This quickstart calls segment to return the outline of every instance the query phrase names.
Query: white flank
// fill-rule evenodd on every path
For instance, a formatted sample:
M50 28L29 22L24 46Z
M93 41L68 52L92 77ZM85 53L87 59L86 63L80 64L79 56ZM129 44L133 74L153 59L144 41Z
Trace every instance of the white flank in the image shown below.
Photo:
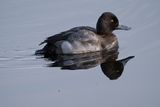
M61 44L62 52L65 54L72 53L73 52L73 48L70 42L66 41L65 41Z

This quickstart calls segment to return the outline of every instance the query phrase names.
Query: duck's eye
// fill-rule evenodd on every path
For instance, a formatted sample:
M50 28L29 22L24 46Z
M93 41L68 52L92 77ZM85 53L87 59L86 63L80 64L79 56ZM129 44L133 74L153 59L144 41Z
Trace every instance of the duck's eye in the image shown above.
M112 19L109 21L112 23L114 23L114 20Z

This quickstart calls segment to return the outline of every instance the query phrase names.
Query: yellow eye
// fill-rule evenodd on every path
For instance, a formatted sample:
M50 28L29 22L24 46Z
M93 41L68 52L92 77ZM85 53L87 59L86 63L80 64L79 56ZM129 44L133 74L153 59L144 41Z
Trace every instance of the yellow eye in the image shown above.
M114 20L113 19L110 20L113 24Z

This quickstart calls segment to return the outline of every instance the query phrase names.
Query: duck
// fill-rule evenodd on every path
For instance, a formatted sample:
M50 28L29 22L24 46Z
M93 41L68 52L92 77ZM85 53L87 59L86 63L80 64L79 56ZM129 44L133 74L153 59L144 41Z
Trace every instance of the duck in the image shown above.
M46 44L45 45L42 49L36 51L35 54L38 55L42 55L46 58L50 58L54 59L54 57L58 54L79 54L93 52L105 50L106 51L117 51L119 47L118 44L118 40L116 36L113 32L115 30L130 30L131 28L127 26L123 25L119 25L119 21L117 17L111 12L105 12L101 14L101 15L98 19L96 26L96 28L95 28L88 26L83 26L75 27L70 29L54 35L47 38L42 42L38 45Z

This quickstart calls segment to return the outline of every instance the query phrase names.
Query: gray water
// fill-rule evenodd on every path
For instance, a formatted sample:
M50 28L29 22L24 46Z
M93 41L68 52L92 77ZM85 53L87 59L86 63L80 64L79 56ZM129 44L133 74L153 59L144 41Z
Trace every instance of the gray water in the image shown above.
M160 9L158 0L125 0L121 1L111 0L68 0L70 1L62 0L11 0L1 0L0 3L0 75L0 107L107 107L160 107L160 90L159 77L160 73L159 69L160 61L160 36L159 38L160 30ZM42 48L37 45L47 37L76 26L86 25L95 27L96 22L101 13L106 11L110 11L117 15L121 23L132 27L131 31L118 31L114 32L118 37L120 45L120 53L119 58L123 58L132 55L136 56L132 61L128 62L122 76L117 80L111 81L102 73L99 66L86 70L78 70L74 71L68 70L60 70L59 68L45 67L49 62L43 59L37 58L34 54L35 50Z

